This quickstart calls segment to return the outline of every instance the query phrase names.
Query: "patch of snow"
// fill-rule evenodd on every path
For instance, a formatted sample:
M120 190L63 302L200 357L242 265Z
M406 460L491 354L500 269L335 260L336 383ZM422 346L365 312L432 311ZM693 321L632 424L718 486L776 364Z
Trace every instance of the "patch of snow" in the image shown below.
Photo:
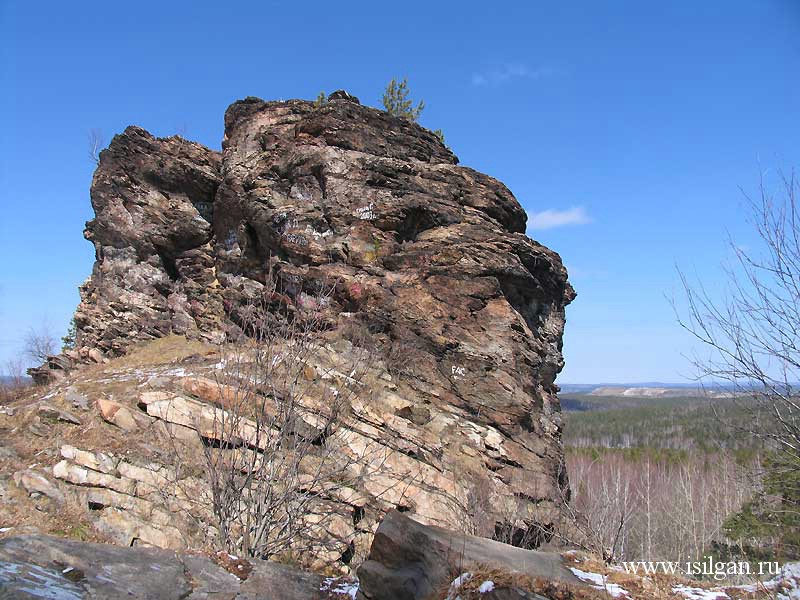
M800 562L794 562L792 563L787 563L783 565L780 576L784 579L791 578L796 579L800 579Z
M800 562L792 562L782 566L779 574L767 581L746 585L735 586L730 589L736 589L752 593L763 590L775 593L776 600L800 600Z
M472 574L469 572L465 572L460 575L453 580L450 585L447 596L445 600L461 600L461 596L458 594L459 588L467 582L472 578Z
M494 582L490 580L486 580L480 585L478 590L480 594L488 593L494 590L495 586Z
M696 588L687 586L677 585L672 588L673 593L679 594L690 600L711 600L726 599L730 597L723 591L719 590L709 590L701 588Z
M33 564L26 565L10 562L0 561L0 581L13 583L13 591L17 592L17 597L21 596L46 600L81 600L84 596L84 590L80 587L57 573Z
M359 587L359 583L357 582L342 580L338 578L326 578L323 582L319 591L348 596L354 600L355 600Z
M14 528L10 527L1 527L0 530L0 534L5 533L12 530Z
M168 376L181 377L185 377L189 376L185 369L181 367L182 368L178 368L170 370L165 372L164 375Z
M777 600L800 600L800 562L786 563L781 569L781 573L771 581L778 590L777 596Z
M591 586L599 590L608 592L612 597L617 598L624 596L630 596L629 592L617 584L605 582L605 577L600 574L585 571L571 566L570 569L577 577L583 581L589 582Z

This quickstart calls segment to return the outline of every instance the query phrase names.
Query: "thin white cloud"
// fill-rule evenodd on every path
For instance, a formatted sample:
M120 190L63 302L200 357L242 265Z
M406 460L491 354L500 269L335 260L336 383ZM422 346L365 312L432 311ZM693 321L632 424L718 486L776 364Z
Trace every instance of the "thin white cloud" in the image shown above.
M496 68L490 69L480 72L474 73L472 77L472 84L476 86L498 86L511 80L524 78L536 80L556 74L558 70L551 67L541 67L532 69L523 64L517 63L509 63Z
M566 226L589 224L592 220L583 207L579 206L564 210L550 209L543 211L530 214L528 225L528 230L540 230Z

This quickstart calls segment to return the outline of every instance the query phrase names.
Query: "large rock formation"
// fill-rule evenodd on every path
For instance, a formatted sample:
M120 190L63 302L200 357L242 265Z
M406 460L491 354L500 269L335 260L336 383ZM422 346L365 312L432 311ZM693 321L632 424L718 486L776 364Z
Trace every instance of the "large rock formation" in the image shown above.
M222 154L176 137L159 139L131 126L102 153L90 193L97 218L88 223L85 234L97 251L92 277L81 287L81 303L76 313L78 347L74 357L99 359L123 354L132 343L173 333L219 342L242 335L242 311L273 279L288 304L299 307L313 304L321 289L332 286L332 296L317 307L328 328L325 340L343 336L358 344L368 344L392 383L367 395L362 415L375 439L401 452L425 474L418 499L407 505L423 521L462 526L466 510L480 534L505 538L532 547L545 540L567 486L560 443L561 418L554 380L563 365L561 346L565 306L575 296L558 255L525 236L525 212L503 183L466 167L429 131L338 93L321 107L305 101L271 102L250 98L232 104L226 112ZM459 511L447 500L456 497Z

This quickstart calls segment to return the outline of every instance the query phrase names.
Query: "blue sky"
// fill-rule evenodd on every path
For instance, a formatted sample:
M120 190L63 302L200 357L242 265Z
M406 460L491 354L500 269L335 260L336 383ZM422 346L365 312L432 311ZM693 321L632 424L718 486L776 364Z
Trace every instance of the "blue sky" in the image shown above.
M727 231L741 244L753 243L743 213L740 188L754 190L760 173L800 166L800 2L789 0L633 2L337 2L14 2L0 0L0 254L0 364L18 353L26 330L45 321L61 335L78 301L77 287L90 273L94 250L82 237L83 223L92 217L88 193L93 166L87 157L87 132L98 128L108 138L133 123L160 135L180 134L219 149L225 108L238 97L314 98L320 90L346 89L376 107L389 79L407 75L414 95L427 101L421 124L442 129L461 162L505 181L531 216L530 235L562 254L579 297L568 309L563 382L679 380L692 372L683 356L692 352L691 340L678 327L666 297L677 291L676 263L713 289L723 283L719 267L728 257L724 241Z

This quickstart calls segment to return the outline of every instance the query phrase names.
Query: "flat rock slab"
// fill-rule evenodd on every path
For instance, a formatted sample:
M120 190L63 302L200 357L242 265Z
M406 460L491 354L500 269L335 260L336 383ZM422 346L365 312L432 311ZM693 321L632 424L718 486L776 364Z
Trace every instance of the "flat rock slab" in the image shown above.
M339 597L320 591L327 580L319 575L302 572L281 564L253 560L253 570L247 580L242 581L204 556L181 555L164 550L127 548L110 545L88 543L42 535L27 535L0 540L0 598L71 600L95 599L158 600L184 599L201 600L322 600Z
M0 596L16 598L95 598L162 599L166 600L186 598L193 589L185 575L183 563L172 552L149 549L136 550L108 545L87 543L41 535L10 537L0 542Z
M477 565L484 565L530 576L580 585L579 580L566 568L559 554L521 549L491 540L462 534L437 527L424 525L395 510L386 515L376 532L367 561L358 570L360 585L359 600L423 600L452 581L454 576Z

